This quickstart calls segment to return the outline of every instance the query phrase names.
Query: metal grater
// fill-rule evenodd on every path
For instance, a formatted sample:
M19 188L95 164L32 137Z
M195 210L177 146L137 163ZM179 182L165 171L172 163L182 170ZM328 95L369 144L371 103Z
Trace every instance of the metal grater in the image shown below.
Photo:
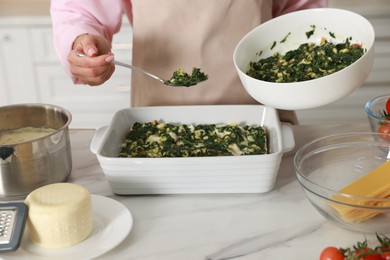
M28 209L26 205L22 202L16 203L0 203L0 252L15 251L20 246L20 242L22 237L27 217L27 213Z

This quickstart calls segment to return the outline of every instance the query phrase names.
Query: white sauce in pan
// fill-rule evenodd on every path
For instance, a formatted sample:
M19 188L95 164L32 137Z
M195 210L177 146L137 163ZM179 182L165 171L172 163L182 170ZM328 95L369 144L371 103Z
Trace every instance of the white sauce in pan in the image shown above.
M29 141L45 136L56 131L56 130L51 128L45 127L32 127L28 126L30 127L26 127L15 129L0 130L0 145L7 145L12 144Z

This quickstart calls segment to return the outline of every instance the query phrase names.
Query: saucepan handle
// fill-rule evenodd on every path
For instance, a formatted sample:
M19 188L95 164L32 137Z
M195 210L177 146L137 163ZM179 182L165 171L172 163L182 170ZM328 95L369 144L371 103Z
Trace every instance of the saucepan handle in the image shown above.
M90 145L90 149L92 153L97 154L100 147L104 138L106 131L108 127L109 126L103 126L99 128L95 130L95 132Z
M13 147L7 146L3 146L5 147L0 147L0 158L3 160L5 160L14 153L14 151Z

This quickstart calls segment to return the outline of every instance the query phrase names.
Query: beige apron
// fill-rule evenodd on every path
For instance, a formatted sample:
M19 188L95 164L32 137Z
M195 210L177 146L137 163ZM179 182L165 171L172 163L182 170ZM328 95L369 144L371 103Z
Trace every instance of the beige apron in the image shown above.
M272 0L198 0L191 1L175 0L132 0L133 14L133 64L157 75L164 79L169 79L174 71L181 67L188 72L192 72L192 67L197 67L209 75L209 79L201 84L187 88L166 86L157 81L139 73L132 73L132 85L131 102L132 106L187 105L222 104L258 104L246 91L240 81L234 66L232 57L234 49L240 39L253 28L265 21L271 19L272 9ZM288 111L279 115L281 120L296 123L295 113Z

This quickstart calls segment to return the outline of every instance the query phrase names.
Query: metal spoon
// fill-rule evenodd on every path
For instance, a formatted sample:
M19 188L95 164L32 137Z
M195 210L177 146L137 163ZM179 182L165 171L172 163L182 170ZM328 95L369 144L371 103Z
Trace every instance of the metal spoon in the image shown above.
M157 76L154 75L142 69L129 64L128 64L114 60L113 63L117 65L125 67L136 71L142 73L159 81L164 84L165 84L166 81ZM87 55L83 53L77 53L77 56L82 57L86 57Z
M157 80L166 85L176 87L187 87L190 85L180 85L171 83L171 81L169 80L165 80L142 69L132 65L124 63L119 61L113 60L113 63L117 65L131 69L140 73L142 73L156 80ZM77 53L77 56L82 57L86 57L87 55L83 53ZM193 84L194 85L197 83Z

